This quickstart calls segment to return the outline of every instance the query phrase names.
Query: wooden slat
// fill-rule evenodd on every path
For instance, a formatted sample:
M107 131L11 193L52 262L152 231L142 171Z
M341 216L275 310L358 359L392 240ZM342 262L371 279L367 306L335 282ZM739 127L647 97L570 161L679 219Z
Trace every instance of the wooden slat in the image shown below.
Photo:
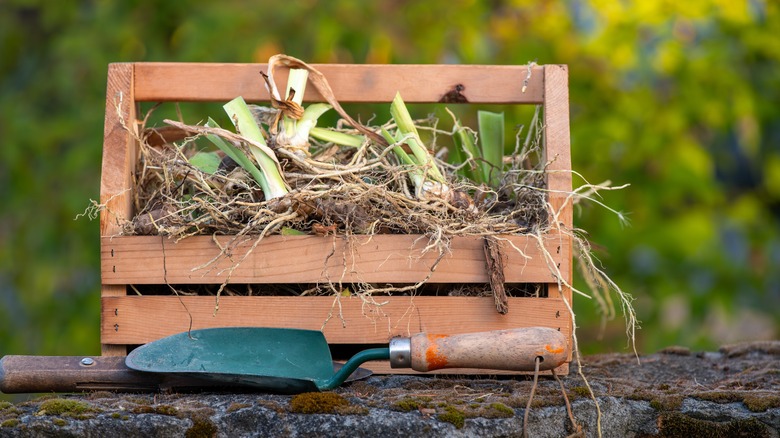
M221 248L228 247L231 237L218 236L219 247L212 236L193 236L177 242L160 236L123 236L102 238L101 259L103 284L221 284L230 274L230 283L356 283L417 283L430 275L430 283L487 283L483 241L475 237L455 237L432 275L431 270L440 254L435 249L422 253L429 240L425 237L413 235L352 236L349 240L333 236L274 236L266 236L253 251L249 251L255 242L254 238L230 244L230 258L223 257L208 267L200 268L219 256ZM554 280L544 257L540 254L538 241L526 236L508 236L501 244L506 256L505 275L507 283L546 283ZM570 252L568 248L559 248L559 244L570 242L549 237L546 241L546 249L557 258L566 272L571 260L558 255Z
M281 297L277 296L221 297L215 314L216 297L172 296L124 296L102 298L102 315L101 338L105 344L142 344L170 335L188 330L192 319L192 329L245 326L264 327L280 327L322 330L330 344L368 344L385 343L393 336L408 336L419 332L455 334L523 327L542 326L570 330L570 320L561 300L545 298L509 298L509 312L505 315L497 314L492 297L452 297L408 296L374 297L378 305L369 303L358 297Z
M331 86L337 99L342 103L355 102L390 102L398 91L407 103L429 103L438 101L458 83L465 87L462 94L474 103L541 103L543 95L542 67L535 66L526 91L522 92L523 82L527 75L527 66L465 65L366 65L317 64L313 65L324 74ZM269 97L258 72L267 70L267 64L174 63L135 63L135 98L139 101L227 101L241 95L248 101L268 101ZM306 101L322 101L322 96L311 86L306 92ZM286 72L280 69L277 80L281 90L286 82Z
M133 65L126 63L110 65L108 70L104 130L104 138L101 176L100 199L105 208L101 209L100 218L101 235L114 235L121 231L119 220L132 217L132 174L135 167L137 147L131 133L135 128L135 99L133 93ZM118 296L125 295L126 287L104 284L101 288L101 296ZM102 355L119 356L127 354L124 347L102 344Z

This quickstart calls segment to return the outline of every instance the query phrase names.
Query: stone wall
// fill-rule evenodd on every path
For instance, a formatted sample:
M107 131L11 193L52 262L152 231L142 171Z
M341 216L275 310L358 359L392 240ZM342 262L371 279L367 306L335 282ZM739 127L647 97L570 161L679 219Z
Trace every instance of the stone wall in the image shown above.
M174 436L203 437L217 436L386 437L505 437L522 435L524 413L533 384L532 378L515 378L396 376L375 376L345 385L336 391L292 396L255 393L145 394L118 394L103 392L73 395L48 395L19 403L0 402L0 436L20 437L35 436L121 437ZM602 355L585 357L583 371L599 401L600 419L584 381L574 372L562 378L571 412L570 417L560 384L552 378L540 378L529 411L527 429L531 437L561 437L580 431L587 436L596 436L599 422L604 437L649 436L725 436L778 437L780 429L780 342L761 342L724 347L718 352L692 353L684 348L672 348L638 359L631 355Z

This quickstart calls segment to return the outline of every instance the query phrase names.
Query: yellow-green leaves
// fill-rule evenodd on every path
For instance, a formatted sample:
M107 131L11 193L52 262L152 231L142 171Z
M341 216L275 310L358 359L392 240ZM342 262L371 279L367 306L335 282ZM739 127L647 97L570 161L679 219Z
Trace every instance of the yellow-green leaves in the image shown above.
M204 173L213 174L218 170L221 160L216 152L199 152L188 159L190 164Z
M282 175L281 167L274 153L267 145L260 129L242 97L238 97L224 105L224 109L236 128L237 132L247 140L246 147L260 167L262 173L253 172L251 162L247 164L248 158L243 152L221 139L214 141L219 138L215 136L208 136L216 145L243 167L257 180L264 192L266 199L272 199L285 195L289 191ZM233 153L227 153L228 149ZM209 123L214 123L211 119Z
M500 181L503 163L504 147L504 114L485 111L478 111L479 137L479 144L482 157L483 160L481 164L483 181L492 187L497 187Z
M491 187L498 187L502 174L504 151L504 114L485 111L478 111L478 136L469 128L463 126L453 113L448 111L454 122L453 135L455 148L452 152L451 162L458 164L470 161L461 171L464 176L477 183L485 184Z
M364 135L355 135L318 127L314 126L309 130L309 135L321 141L333 143L337 145L352 147L357 148L361 146L365 140Z
M423 170L416 161L404 150L400 144L403 136L398 132L395 137L388 131L382 127L381 133L385 139L389 144L394 144L393 149L394 153L402 164L409 168L409 176L415 188L415 194L418 198L422 196L422 192L425 180L425 174Z
M436 165L433 155L424 145L405 104L401 97L400 93L397 93L391 105L390 112L397 128L394 135L382 128L382 135L389 144L395 144L393 151L402 163L411 166L409 174L415 188L415 197L424 198L429 193L439 196L447 191L446 180ZM403 149L404 144L410 150L412 154Z
M391 105L390 111L391 115L397 126L397 132L402 133L401 141L408 146L415 158L415 163L425 168L427 177L439 182L445 182L444 178L435 163L432 155L425 147L420 137L413 120L400 94L401 93L397 93Z

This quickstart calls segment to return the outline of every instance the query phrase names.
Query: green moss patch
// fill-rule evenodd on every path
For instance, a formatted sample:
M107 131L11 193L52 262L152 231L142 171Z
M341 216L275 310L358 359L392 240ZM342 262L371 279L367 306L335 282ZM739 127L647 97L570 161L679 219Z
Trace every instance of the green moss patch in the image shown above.
M405 399L397 401L393 405L393 409L404 412L408 412L419 409L420 405L419 401L412 399Z
M176 407L169 405L142 405L134 407L131 411L135 414L155 414L171 416L177 416L179 412Z
M670 395L668 396L663 396L655 398L650 401L650 406L654 409L658 411L672 411L679 410L682 405L685 396L679 395Z
M510 418L515 415L515 411L510 407L502 403L495 402L485 406L480 406L472 407L473 411L467 411L466 416L470 418L479 417L491 419L500 418Z
M445 422L451 423L458 429L464 428L466 416L465 413L456 408L452 406L447 406L444 408L445 412L438 415L437 417L440 421Z
M4 401L0 402L0 403L0 422L4 422L10 419L14 419L23 412L12 403Z
M726 403L741 402L743 398L741 394L736 392L726 391L713 391L709 392L697 393L692 396L702 400L711 401L717 403Z
M743 402L748 409L753 412L765 412L766 410L780 407L780 396L764 394L748 394L743 397Z
M642 389L636 389L630 394L625 396L626 399L633 400L651 401L656 397L652 392Z
M57 415L66 416L77 419L85 419L90 418L92 413L100 412L100 410L85 402L60 398L52 398L44 401L40 404L37 415Z
M210 438L216 436L218 430L216 426L207 416L201 415L196 415L191 418L193 425L186 431L185 436L187 438Z
M308 414L323 413L328 414L337 413L337 409L341 407L345 407L349 405L349 401L342 396L332 392L311 392L297 395L293 397L290 403L291 412Z
M578 386L571 388L571 391L567 394L570 399L570 400L574 400L578 398L585 397L590 397L590 392L587 387L583 386Z
M403 412L408 412L421 409L422 408L432 408L434 405L430 397L406 397L392 404L392 409ZM441 407L447 405L443 401L435 405Z
M10 418L12 419L7 419L3 421L0 423L0 427L6 428L10 428L15 427L21 422L19 420L15 418Z

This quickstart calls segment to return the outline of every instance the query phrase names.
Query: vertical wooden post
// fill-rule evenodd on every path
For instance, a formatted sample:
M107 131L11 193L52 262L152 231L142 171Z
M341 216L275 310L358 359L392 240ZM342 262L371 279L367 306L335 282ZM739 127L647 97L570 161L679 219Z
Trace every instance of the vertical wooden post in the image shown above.
M569 194L572 190L572 185L568 83L568 71L566 65L544 65L544 116L545 148L544 159L547 164L547 186L551 211L549 220L551 226L571 230L573 226L573 208ZM563 243L560 247L560 252L554 255L560 260L572 260L572 237L560 232L557 237ZM559 288L557 284L551 283L548 287L548 296L553 297L561 297L567 300L569 305L573 305L571 288L566 286ZM560 270L564 280L571 285L573 281L573 263L568 263L568 269ZM571 341L572 332L566 334Z
M136 109L133 86L133 63L116 63L109 65L108 72L101 181L100 202L104 206L100 218L100 228L101 236L111 236L120 234L122 220L131 218L133 209L132 184L137 152L136 135ZM101 285L101 297L126 295L126 285ZM101 348L103 356L117 356L126 354L126 346L101 344ZM101 319L101 332L112 322ZM105 309L100 314L107 315Z

